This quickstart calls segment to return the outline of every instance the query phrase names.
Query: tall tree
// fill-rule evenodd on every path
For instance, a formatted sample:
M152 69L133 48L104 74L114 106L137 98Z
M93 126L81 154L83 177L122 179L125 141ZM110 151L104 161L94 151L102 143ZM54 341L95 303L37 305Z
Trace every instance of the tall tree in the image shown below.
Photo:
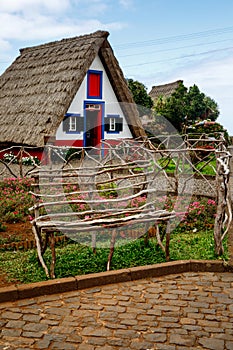
M152 110L151 109L153 105L153 101L149 95L147 93L147 89L144 84L140 83L142 82L135 81L132 79L127 79L128 86L132 94L134 101L137 105L138 107L139 115L141 116L148 113L148 110Z
M188 89L184 85L181 81L178 87L169 97L165 98L162 96L155 102L154 107L155 112L160 115L164 117L171 122L176 129L180 132L185 127L194 123L198 120L211 119L209 120L215 121L219 114L218 106L216 102L212 99L200 91L196 84Z

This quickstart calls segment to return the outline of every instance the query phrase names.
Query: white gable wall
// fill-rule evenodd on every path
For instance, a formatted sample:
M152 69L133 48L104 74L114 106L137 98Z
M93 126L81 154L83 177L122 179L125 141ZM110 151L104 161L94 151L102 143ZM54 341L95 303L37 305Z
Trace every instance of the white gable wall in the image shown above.
M87 99L87 76L83 81L70 106L67 113L71 113L80 114L82 117L84 114L84 101L90 101L90 103L97 102L105 102L105 109L104 118L109 114L113 114L118 115L123 118L123 131L118 134L104 132L104 139L107 140L121 138L132 138L132 135L128 126L122 110L111 85L99 56L97 56L94 60L92 64L89 69L94 70L103 71L102 92L102 99ZM56 137L57 140L83 140L83 132L73 134L67 133L63 131L62 122L57 130Z

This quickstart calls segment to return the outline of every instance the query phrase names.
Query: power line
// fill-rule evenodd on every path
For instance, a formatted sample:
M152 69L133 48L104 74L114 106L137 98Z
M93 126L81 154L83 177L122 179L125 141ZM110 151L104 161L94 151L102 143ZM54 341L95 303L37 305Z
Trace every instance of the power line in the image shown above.
M166 37L144 41L134 42L116 45L114 47L119 50L123 50L132 48L159 45L171 42L175 42L184 40L188 40L192 39L201 38L207 37L215 35L219 35L233 32L233 27L225 27L227 28L222 28L205 31L199 32L180 35Z
M159 60L155 61L145 62L137 64L129 65L124 66L124 68L139 66L155 63L163 62L166 61L177 60L185 58L189 58L191 57L203 55L208 54L214 53L222 51L231 50L233 49L233 47L229 47L220 49L212 50L211 50L203 52L196 54L182 55L184 56L177 57L166 59Z
M223 39L225 40L221 40L212 42L196 44L183 46L179 47L164 49L162 49L154 51L147 52L143 51L144 52L130 54L124 55L120 55L117 57L121 58L134 56L145 55L147 55L162 52L172 51L187 48L203 46L219 43L225 42L233 39Z

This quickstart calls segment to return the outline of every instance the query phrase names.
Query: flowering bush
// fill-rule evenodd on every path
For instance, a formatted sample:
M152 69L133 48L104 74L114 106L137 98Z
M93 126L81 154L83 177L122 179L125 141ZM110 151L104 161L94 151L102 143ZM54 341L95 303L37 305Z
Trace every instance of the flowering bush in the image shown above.
M40 164L40 161L37 156L32 157L32 156L28 157L22 157L22 164L25 165L34 165L34 163L38 165Z
M17 163L17 157L11 152L7 153L6 152L3 156L3 160L8 163Z
M187 203L185 197L162 196L155 199L155 210L164 209L169 211L174 210L177 214L177 223L179 223L179 228L183 231L187 231L200 230L214 224L215 215L217 206L215 200L206 198L196 199ZM0 183L0 225L4 225L4 223L11 223L23 221L29 216L28 208L33 205L33 196L29 192L32 188L32 179L26 178L8 178L1 182ZM76 184L64 186L67 201L78 200L82 200L82 203L75 203L71 204L71 208L75 211L83 211L91 209L86 201L86 200L90 199L88 194L84 195L80 194ZM103 199L110 199L116 197L110 191L116 191L111 189L100 195L91 193L92 199L95 199L99 210L103 209L111 209L112 204L111 201L103 201ZM130 201L121 202L118 206L126 208L138 208L145 204L148 199L144 196L139 196ZM52 212L56 212L56 208L52 207L48 207L51 209L47 209L47 213ZM67 205L64 206L64 211L67 211ZM53 187L52 192L54 193L55 189ZM49 192L51 189L47 188Z
M25 165L32 165L36 164L39 165L40 163L40 161L37 156L24 156L26 157L22 157L22 164ZM3 159L6 163L10 163L18 164L19 162L19 160L16 155L13 154L13 152L8 152L10 153L6 153L3 155Z
M33 203L32 197L29 193L32 187L32 180L27 178L8 178L0 182L0 223L6 222L11 223L17 222L24 221L27 215L29 214L28 209Z
M179 223L179 227L182 231L199 230L203 229L207 227L212 227L214 223L216 213L217 205L216 201L212 199L204 198L200 199L195 199L189 203L186 203L186 197L181 197L177 198L172 196L162 196L156 199L157 202L156 210L163 209L170 211L175 210L177 217L177 222ZM138 197L133 199L131 203L131 207L139 207L147 202L145 197Z
M184 227L189 226L190 226L197 229L202 229L206 227L214 225L214 221L216 213L217 206L216 202L212 199L203 199L201 200L197 200L191 203L190 204L187 208L187 212L186 212L184 217L183 222Z

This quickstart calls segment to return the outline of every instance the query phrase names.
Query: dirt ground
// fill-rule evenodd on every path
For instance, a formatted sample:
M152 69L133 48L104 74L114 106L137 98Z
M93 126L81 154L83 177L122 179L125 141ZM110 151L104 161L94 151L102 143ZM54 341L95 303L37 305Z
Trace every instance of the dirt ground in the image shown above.
M19 223L15 223L9 224L10 223L3 224L7 227L5 232L0 232L0 247L1 249L3 243L17 242L21 241L34 239L30 222L26 221L27 222ZM0 288L8 286L15 284L17 284L17 281L12 282L8 282L5 274L3 274L1 270L1 265L0 267Z
M34 237L32 233L32 227L29 221L25 221L27 222L11 223L7 223L3 225L6 226L6 231L2 232L0 232L0 246L2 243L3 238L4 240L4 242L6 238L9 241L4 243L9 243L13 241L18 241L30 239L33 239Z

